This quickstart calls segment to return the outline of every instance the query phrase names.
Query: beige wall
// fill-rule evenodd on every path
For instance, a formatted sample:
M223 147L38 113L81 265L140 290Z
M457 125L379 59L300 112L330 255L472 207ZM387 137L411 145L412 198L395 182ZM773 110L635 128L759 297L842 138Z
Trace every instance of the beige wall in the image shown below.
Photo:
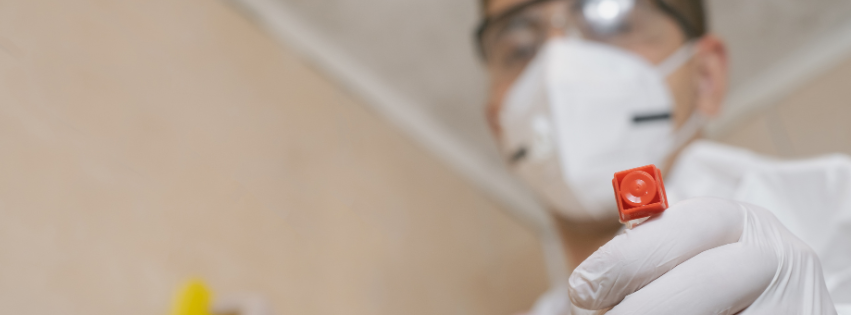
M505 215L498 206L354 99L340 90L231 9L216 0L53 1L4 1L0 14L0 312L7 314L166 314L174 291L183 280L196 275L205 278L219 297L254 292L267 298L277 314L507 314L526 308L546 286L541 254L534 236Z
M744 124L719 139L726 143L750 148L760 153L789 158L801 158L836 152L851 154L851 57L839 65L796 90L779 103L757 115Z

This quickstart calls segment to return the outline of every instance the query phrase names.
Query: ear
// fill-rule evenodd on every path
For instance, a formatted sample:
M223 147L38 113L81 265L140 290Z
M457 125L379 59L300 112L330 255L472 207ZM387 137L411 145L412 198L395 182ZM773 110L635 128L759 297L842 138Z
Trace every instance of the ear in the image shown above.
M502 134L502 130L501 126L499 122L499 118L501 107L501 99L496 99L492 96L487 102L485 108L485 116L489 129L496 140L500 141Z
M713 117L719 114L727 93L728 83L728 61L726 45L720 38L713 34L707 34L700 39L697 44L696 60L697 64L696 110L698 110L707 117Z

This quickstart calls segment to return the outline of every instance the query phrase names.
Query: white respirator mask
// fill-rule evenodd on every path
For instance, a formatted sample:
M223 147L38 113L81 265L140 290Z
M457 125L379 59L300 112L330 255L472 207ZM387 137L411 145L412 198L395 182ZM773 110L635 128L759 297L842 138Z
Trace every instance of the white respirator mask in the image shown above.
M499 119L502 130L502 146L515 173L557 212L564 217L579 221L607 219L618 216L611 180L615 172L650 164L660 166L677 149L699 132L705 120L696 111L676 133L672 122L673 99L664 79L691 58L694 50L691 43L686 44L657 66L635 54L619 48L574 37L560 37L545 44L511 88L505 98Z

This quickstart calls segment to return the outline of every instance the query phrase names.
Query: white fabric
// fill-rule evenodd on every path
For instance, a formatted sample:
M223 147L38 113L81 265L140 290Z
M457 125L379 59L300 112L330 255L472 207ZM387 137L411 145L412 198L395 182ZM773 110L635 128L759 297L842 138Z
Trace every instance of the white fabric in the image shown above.
M693 55L693 43L686 44L663 63L663 72L637 54L616 47L572 37L563 37L550 40L517 80L507 94L500 115L500 125L503 131L502 146L507 156L514 156L518 152L526 152L514 167L514 171L561 215L577 221L607 219L617 215L611 193L610 175L617 171L641 165L661 163L683 143L677 140L689 139L699 128L700 119L692 119L689 127L674 133L670 118L640 123L633 122L634 116L670 114L673 107L671 94L665 82L665 77L684 63Z
M671 204L680 199L704 196L727 198L760 206L770 210L784 226L813 249L821 260L826 282L835 303L851 305L851 158L838 154L803 160L787 161L760 156L746 150L707 141L698 141L685 149L665 183Z
M640 314L643 309L681 303L688 311L678 310L676 314L708 312L712 307L711 301L722 301L734 307L755 303L742 314L833 314L833 308L823 305L825 301L832 300L839 315L851 315L851 159L840 154L798 161L783 161L757 155L745 150L706 141L697 141L683 151L665 182L672 208L660 217L637 227L609 243L577 269L574 290L580 290L585 280L585 301L585 306L603 307L642 287L609 313ZM544 294L536 305L571 305L563 294ZM571 314L569 310L554 313L536 306L531 315ZM605 288L613 289L598 301L587 292ZM694 197L716 197L720 200L677 202ZM617 270L650 270L638 277ZM603 279L629 283L625 286L614 286ZM600 255L617 253L617 257L600 260ZM696 291L702 296L683 300L679 297L692 297ZM744 214L738 217L728 215L737 211ZM714 310L726 315L731 310ZM767 278L766 271L778 271ZM802 243L807 245L817 257L811 254ZM672 268L669 274L654 278ZM716 205L704 209L703 203ZM667 314L658 309L652 314ZM701 285L684 286L696 281ZM735 301L736 292L742 300ZM604 265L605 260L616 264ZM764 290L754 289L755 284Z

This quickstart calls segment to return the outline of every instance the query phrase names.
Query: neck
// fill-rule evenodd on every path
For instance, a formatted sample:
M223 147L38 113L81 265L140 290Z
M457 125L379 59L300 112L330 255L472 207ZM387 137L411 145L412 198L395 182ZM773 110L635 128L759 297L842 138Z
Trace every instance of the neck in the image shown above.
M695 141L703 138L703 132L698 132L693 136L684 144L678 148L665 160L663 166L662 164L660 168L664 177L667 177L677 159L685 148L687 147Z
M622 227L616 219L608 221L576 222L556 217L555 219L563 244L567 258L568 269L571 270L577 266L600 247L613 238Z

